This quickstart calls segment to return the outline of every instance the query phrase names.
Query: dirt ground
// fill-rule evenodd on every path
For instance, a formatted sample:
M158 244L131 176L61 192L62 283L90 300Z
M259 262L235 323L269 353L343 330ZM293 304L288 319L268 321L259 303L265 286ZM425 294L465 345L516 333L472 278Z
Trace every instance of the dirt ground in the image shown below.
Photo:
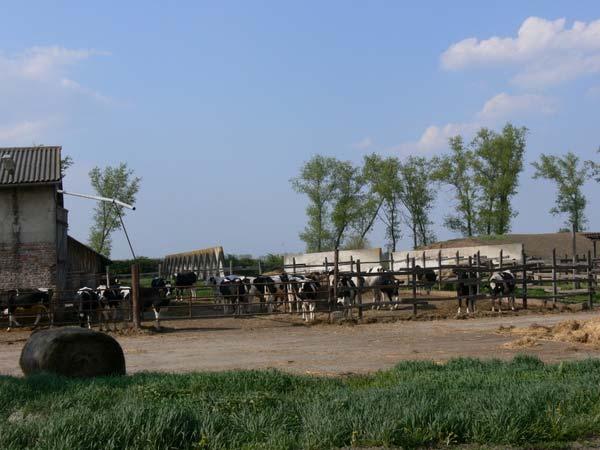
M371 372L391 367L401 360L420 359L443 361L460 356L509 359L518 353L533 354L548 362L596 357L600 357L600 348L586 344L543 341L530 348L514 348L508 345L516 337L501 330L511 327L521 328L536 324L548 326L568 319L583 320L600 317L600 313L583 311L545 314L530 310L496 316L481 316L476 318L435 320L439 313L419 320L403 320L358 324L323 324L307 325L279 316L244 318L218 318L163 322L163 331L159 333L147 330L135 335L114 334L124 349L128 372L153 371L176 372L274 368L301 374L329 375ZM20 352L31 331L22 329L9 332L0 331L0 374L17 376L21 375L18 363Z

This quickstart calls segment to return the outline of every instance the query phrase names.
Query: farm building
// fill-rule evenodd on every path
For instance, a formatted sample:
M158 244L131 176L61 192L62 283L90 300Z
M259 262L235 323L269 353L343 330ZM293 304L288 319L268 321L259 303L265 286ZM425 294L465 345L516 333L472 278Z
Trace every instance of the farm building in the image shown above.
M482 247L495 247L503 249L505 256L510 255L516 259L520 259L520 251L516 253L515 248L522 248L528 257L548 261L552 260L553 248L559 258L572 257L572 234L568 231L558 233L530 234L509 234L504 236L463 238L435 243L421 248L418 250L435 251L452 249L453 253L459 250L461 254L473 254L461 249L476 249ZM598 249L597 242L600 237L600 233L590 233L582 232L576 234L576 248L578 257L584 260L589 250L595 259L598 255Z
M69 282L70 272L74 272L83 280L88 280L96 273L102 271L108 260L84 245L67 236L68 222L68 211L64 208L63 195L58 191L62 189L61 160L61 147L40 147L22 148L0 148L0 290L19 289L51 288L56 291L77 287L78 281Z

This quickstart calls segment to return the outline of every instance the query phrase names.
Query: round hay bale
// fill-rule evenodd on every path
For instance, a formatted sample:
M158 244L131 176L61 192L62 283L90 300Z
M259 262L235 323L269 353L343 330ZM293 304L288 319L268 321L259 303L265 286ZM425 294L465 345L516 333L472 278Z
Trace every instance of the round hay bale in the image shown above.
M30 336L22 351L20 359L20 366L25 375L29 375L41 372L48 372L70 377L90 377L114 375L122 375L126 374L124 354L120 345L115 339L108 335L87 329L70 327L68 328L57 328L38 331Z

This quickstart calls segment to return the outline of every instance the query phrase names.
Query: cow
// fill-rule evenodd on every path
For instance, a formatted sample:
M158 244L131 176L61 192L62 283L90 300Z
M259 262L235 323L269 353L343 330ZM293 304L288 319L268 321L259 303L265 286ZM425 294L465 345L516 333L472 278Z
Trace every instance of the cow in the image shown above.
M302 319L307 322L311 322L315 320L315 313L317 306L317 302L321 289L321 285L318 279L313 279L306 277L305 278L302 283L298 285L296 293L302 312Z
M227 313L229 309L229 305L232 305L234 314L237 315L245 313L247 308L245 306L248 302L248 297L247 293L248 287L248 282L244 282L243 278L228 279L230 278L224 278L218 285L219 292L224 301L224 313Z
M94 289L87 287L82 287L76 292L79 318L79 323L82 328L87 326L88 330L92 328L92 318L99 309L99 299L98 294Z
M173 276L173 286L176 300L183 300L183 294L186 289L190 289L190 294L192 298L196 298L196 291L194 285L198 279L197 275L193 272L189 271L188 272L176 273Z
M477 283L476 285L477 273L466 269L454 269L455 276L457 277L456 288L458 304L458 314L462 314L462 301L465 300L467 314L474 313L475 311L475 297L477 290Z
M428 296L430 293L432 288L437 280L437 274L433 269L429 268L422 268L418 265L416 265L415 268L417 278L420 284L424 287Z
M352 308L355 302L356 294L357 287L355 281L354 282L351 276L344 275L339 277L337 287L337 303L342 305L344 308L344 316L348 318L352 318Z
M129 291L128 287L99 285L96 290L98 296L99 308L101 313L99 316L100 330L104 329L103 325L106 325L106 329L110 331L110 321L113 321L115 330L117 329L116 320L117 322L118 311L121 307L124 297L128 296Z
M384 295L392 306L395 297L397 301L398 293L398 285L392 273L386 272L385 269L380 266L378 266L368 269L367 275L364 279L364 286L372 291L373 299L372 309L380 309L381 307ZM360 281L355 279L354 281L357 286L361 286Z
M155 321L155 328L160 330L160 314L161 310L166 311L170 304L171 286L162 279L157 277L151 281L151 287L138 287L140 318L141 319L145 311L150 310L154 313ZM120 291L123 299L123 301L129 302L131 299L131 288L127 287L120 287Z
M514 275L508 270L491 273L489 281L489 285L492 301L492 312L494 312L496 300L498 301L498 312L502 312L501 306L503 297L507 297L509 305L514 312L515 308L515 296L516 280Z
M53 290L42 288L38 288L36 291L20 293L19 290L11 290L7 292L3 299L1 307L4 314L8 316L9 321L7 331L10 331L13 324L16 326L22 326L15 317L16 309L24 309L37 308L36 319L34 323L34 328L36 328L41 320L42 312L46 313L51 324L52 320L50 309L50 303L52 298Z

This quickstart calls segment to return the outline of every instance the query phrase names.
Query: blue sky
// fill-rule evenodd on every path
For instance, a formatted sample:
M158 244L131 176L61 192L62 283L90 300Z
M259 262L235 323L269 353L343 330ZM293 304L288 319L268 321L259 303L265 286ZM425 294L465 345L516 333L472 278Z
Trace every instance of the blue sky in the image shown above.
M76 161L64 183L67 190L90 192L87 174L91 167L127 161L143 179L136 210L126 218L137 254L152 256L221 244L227 252L260 254L303 250L298 234L304 225L305 200L290 189L289 180L312 154L321 153L359 162L366 153L435 155L446 151L446 137L461 132L467 137L479 126L501 127L507 120L530 128L526 161L534 161L540 153L563 153L571 149L585 159L593 157L600 143L598 124L600 101L600 5L597 1L409 2L106 2L89 6L84 2L23 2L3 2L0 32L0 146L41 144L60 145ZM549 215L555 192L550 184L531 179L532 171L528 163L515 202L520 213L513 223L513 232L550 232L558 230L563 220ZM93 204L83 199L68 199L71 235L86 241ZM589 229L600 229L600 184L587 184ZM452 205L451 195L441 189L435 210L436 232L441 239L454 237L440 226L444 214ZM113 257L126 257L129 253L122 235L116 234ZM384 245L383 232L379 225L371 235L372 245ZM400 247L410 246L408 229Z

